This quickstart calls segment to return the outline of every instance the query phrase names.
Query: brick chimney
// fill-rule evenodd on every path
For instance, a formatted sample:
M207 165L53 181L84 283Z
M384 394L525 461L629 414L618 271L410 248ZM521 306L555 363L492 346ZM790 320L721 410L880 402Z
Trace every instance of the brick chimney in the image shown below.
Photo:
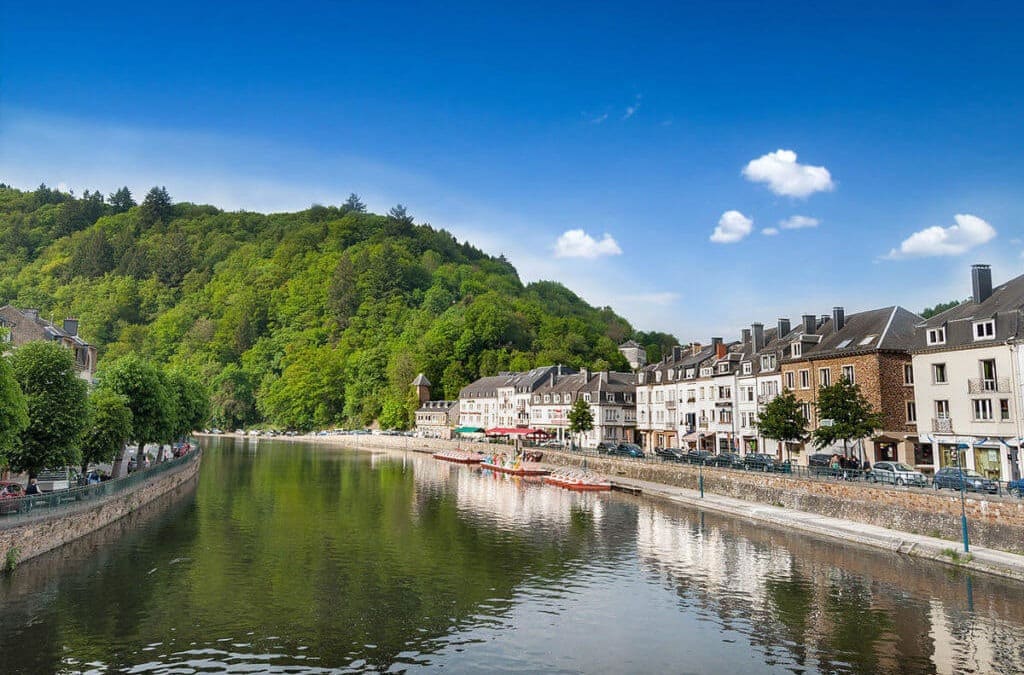
M690 346L691 348L691 355L695 356L701 351L702 345L698 342L692 342Z
M712 344L715 349L715 354L717 358L723 358L726 353L726 347L723 343L723 338L719 337L712 337Z

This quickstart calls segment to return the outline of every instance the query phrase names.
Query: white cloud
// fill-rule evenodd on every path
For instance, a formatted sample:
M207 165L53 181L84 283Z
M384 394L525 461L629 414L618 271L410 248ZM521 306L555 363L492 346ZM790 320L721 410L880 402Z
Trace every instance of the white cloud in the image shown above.
M979 217L968 214L958 214L953 217L957 224L945 228L938 226L929 227L914 233L902 242L899 249L892 249L884 258L895 259L918 257L959 255L994 238L997 233L991 225Z
M723 213L716 228L710 238L711 241L717 243L734 243L740 241L751 233L753 225L753 220L748 218L738 211L734 210L730 210Z
M797 154L791 150L780 149L750 161L742 171L743 176L753 182L765 183L776 194L794 197L806 197L816 192L833 190L835 185L828 170L822 166L801 165L797 161Z
M779 221L779 226L783 229L798 229L816 227L821 222L816 218L803 216L801 215L795 215L786 219Z
M572 257L593 259L597 257L622 254L622 250L614 239L607 232L600 241L594 239L582 229L575 229L567 231L560 235L555 245L555 257L566 258Z
M762 228L761 232L763 235L770 236L774 236L778 234L779 230L773 227Z

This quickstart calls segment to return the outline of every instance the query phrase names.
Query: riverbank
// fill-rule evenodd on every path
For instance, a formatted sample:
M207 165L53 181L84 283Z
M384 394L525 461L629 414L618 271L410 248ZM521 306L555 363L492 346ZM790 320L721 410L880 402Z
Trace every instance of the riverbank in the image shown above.
M138 472L130 476L66 493L69 501L58 506L39 508L23 513L6 515L0 518L0 552L5 567L12 569L19 563L46 553L110 525L168 493L182 491L188 482L197 475L201 461L201 451L197 451L145 472Z
M764 474L710 469L704 472L705 488L703 498L697 488L700 471L695 467L670 463L639 462L623 459L586 457L589 468L610 476L616 486L641 494L828 539L832 539L934 561L958 568L1024 581L1024 555L995 546L983 539L1003 538L1007 548L1024 544L1024 504L968 498L972 542L970 554L964 555L958 538L944 533L959 533L959 496L908 489L896 490ZM476 449L509 450L512 446L473 444L410 437L365 435L331 436L276 437L276 439L364 449L399 450L427 453L464 446ZM580 465L585 459L572 453L545 451L544 463L551 467ZM942 529L909 531L865 521L874 518ZM784 501L795 502L809 508L794 508ZM944 536L930 536L939 531Z

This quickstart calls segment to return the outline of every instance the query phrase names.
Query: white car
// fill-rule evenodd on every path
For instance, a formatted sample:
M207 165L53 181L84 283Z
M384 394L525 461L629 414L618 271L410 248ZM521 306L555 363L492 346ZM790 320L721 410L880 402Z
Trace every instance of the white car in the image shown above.
M873 482L888 483L899 486L909 485L922 487L927 485L927 480L923 474L900 462L890 462L886 461L877 463L872 467L870 475Z

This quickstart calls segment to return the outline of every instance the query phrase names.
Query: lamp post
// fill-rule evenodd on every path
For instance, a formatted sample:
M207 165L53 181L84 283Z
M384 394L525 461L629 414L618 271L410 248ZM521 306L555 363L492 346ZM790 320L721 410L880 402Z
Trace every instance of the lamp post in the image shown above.
M699 486L700 498L703 499L704 497L704 490L703 467L703 460L698 466L699 468ZM703 441L704 435L699 433L698 437L699 441L699 445L701 452L703 449ZM697 457L700 457L699 453Z
M962 515L961 520L963 547L965 553L969 553L968 522L967 521L965 504L966 478L963 468L963 463L961 460L961 452L969 450L971 446L961 443L957 445L957 463L961 487L961 497Z

